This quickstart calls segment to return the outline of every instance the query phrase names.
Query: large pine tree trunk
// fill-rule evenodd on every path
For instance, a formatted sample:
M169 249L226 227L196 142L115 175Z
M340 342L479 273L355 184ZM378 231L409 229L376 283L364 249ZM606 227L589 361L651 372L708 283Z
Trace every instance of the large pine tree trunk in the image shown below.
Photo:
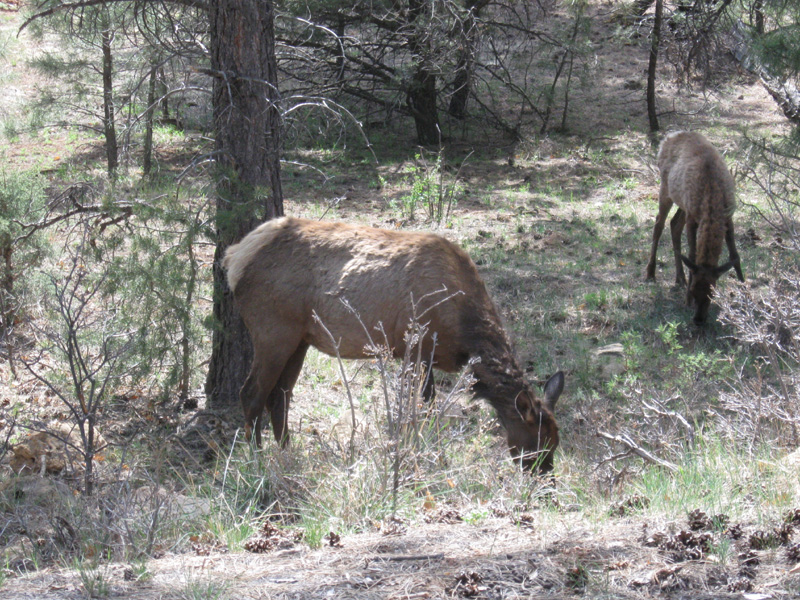
M214 77L213 103L217 158L217 242L214 264L214 323L211 358L206 384L209 407L223 409L239 406L238 393L247 375L252 358L252 349L248 334L234 305L220 262L226 248L240 239L260 222L284 214L280 176L280 116L277 104L277 68L274 45L274 14L272 0L219 0L209 4L211 35L211 70Z

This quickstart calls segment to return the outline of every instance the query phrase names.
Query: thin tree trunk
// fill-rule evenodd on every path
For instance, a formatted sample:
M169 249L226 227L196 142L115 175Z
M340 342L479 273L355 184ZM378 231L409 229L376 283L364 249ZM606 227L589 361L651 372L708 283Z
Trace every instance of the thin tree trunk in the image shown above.
M462 38L457 61L456 72L453 82L454 91L451 97L447 112L455 118L463 120L466 116L466 107L472 88L473 70L476 48L478 41L478 30L476 21L480 15L480 11L488 4L488 0L466 0L467 13L462 21L460 34Z
M650 131L655 132L660 129L657 114L655 91L655 83L657 71L657 61L660 42L660 37L663 8L663 0L656 0L654 24L652 33L650 54L648 68L647 91L647 106Z
M143 175L147 176L151 173L152 165L153 129L154 121L157 72L157 67L154 65L151 69L149 83L147 101L147 111L145 119L145 134L143 146Z
M763 35L765 30L765 19L763 9L763 0L756 0L753 5L755 27L757 34Z
M157 93L160 98L159 104L161 111L161 120L164 122L169 122L170 118L169 99L168 88L163 66L162 68L158 69L157 76Z
M345 59L344 40L346 25L344 15L340 13L337 16L335 31L337 38L336 42L338 47L336 62L336 78L337 82L343 82L345 71Z
M546 107L540 132L542 134L546 133L555 100L557 84L563 72L565 66L569 63L569 78L565 92L565 102L564 115L562 119L563 124L566 120L566 112L567 108L566 101L569 91L569 81L571 81L572 67L574 60L573 48L580 29L582 15L582 11L575 14L575 21L568 47L564 48L552 83L546 98Z
M407 92L407 105L415 123L417 133L418 143L422 145L434 145L440 142L440 131L437 108L436 77L427 64L429 52L427 41L418 21L422 14L426 4L423 0L409 0L408 20L409 26L415 28L409 39L409 44L415 63L414 71L411 78Z
M16 316L17 306L13 295L15 278L12 259L13 251L13 247L10 242L2 245L3 262L4 264L2 281L0 281L0 341L5 338L8 362L12 376L16 378L16 371L14 363L14 344L10 338Z
M209 12L211 33L210 51L211 71L215 76L213 95L214 121L218 170L216 177L217 242L213 270L214 287L213 298L214 323L211 358L205 387L210 406L222 409L238 406L239 390L247 375L252 359L252 347L242 320L236 309L221 266L221 260L227 247L240 239L260 222L284 214L279 163L281 143L274 36L274 13L272 0L219 0L210 4Z
M103 103L104 115L103 120L107 160L107 166L109 174L113 175L118 165L118 150L115 126L115 115L113 89L113 66L112 51L113 33L108 19L106 17L101 42L102 46L103 62L102 76L103 80Z
M181 346L181 369L179 387L179 397L182 403L188 400L191 377L191 349L190 338L191 316L191 308L193 305L197 274L197 263L195 256L193 247L194 239L194 234L190 234L187 243L190 273L187 285L186 297L184 304L186 311L181 320L182 337L180 342Z

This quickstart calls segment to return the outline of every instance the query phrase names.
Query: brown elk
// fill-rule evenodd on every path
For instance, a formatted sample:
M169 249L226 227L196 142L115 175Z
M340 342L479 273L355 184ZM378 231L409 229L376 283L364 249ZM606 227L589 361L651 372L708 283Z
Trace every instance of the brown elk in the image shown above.
M325 353L350 359L369 358L370 331L381 326L380 340L385 340L397 358L405 354L405 336L413 316L410 298L418 299L444 287L454 295L425 312L429 332L435 333L438 340L423 342L423 356L432 356L433 366L449 373L461 369L473 356L481 359L472 366L475 394L491 403L505 428L511 454L527 468L550 472L559 437L553 409L564 387L564 373L555 373L545 385L543 399L538 398L523 376L494 305L473 262L461 248L435 234L388 231L365 226L282 218L264 223L226 251L223 264L239 310L252 339L254 354L253 366L240 392L248 441L254 432L256 445L260 447L263 412L268 408L275 439L284 446L288 440L286 420L290 398L309 345ZM424 395L429 399L433 394L433 385L426 385Z
M659 209L654 228L651 253L646 272L647 280L655 279L657 245L673 202L678 208L670 223L676 270L676 285L686 285L683 264L688 267L690 274L687 290L687 304L697 306L693 321L699 326L706 320L714 287L719 277L733 267L739 279L744 281L740 260L735 244L732 216L736 208L733 179L722 157L706 138L695 132L677 132L667 136L660 146L658 159L661 181L659 196ZM681 235L685 224L687 231L688 257L681 254ZM729 253L729 262L718 266L724 240Z

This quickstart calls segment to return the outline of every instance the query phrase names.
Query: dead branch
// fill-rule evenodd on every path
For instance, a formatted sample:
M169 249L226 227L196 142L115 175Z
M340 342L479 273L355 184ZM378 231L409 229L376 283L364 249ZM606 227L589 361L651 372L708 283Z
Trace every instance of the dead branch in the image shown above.
M648 461L665 468L670 471L675 472L679 471L679 467L671 462L661 459L655 456L635 443L627 434L615 435L598 430L596 436L621 444L629 449L630 452Z

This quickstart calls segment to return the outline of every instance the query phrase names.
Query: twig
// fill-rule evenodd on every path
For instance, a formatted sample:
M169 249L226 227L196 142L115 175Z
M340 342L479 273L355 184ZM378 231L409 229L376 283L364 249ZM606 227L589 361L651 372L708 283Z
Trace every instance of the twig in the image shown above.
M437 553L435 554L407 555L374 556L371 560L400 561L430 560L440 560L444 559L444 553Z
M355 455L355 434L357 426L353 395L350 388L350 384L345 367L340 354L339 350L341 343L341 337L338 341L330 331L316 312L312 310L312 316L314 320L323 330L328 336L334 348L337 362L348 399L350 410L352 423L349 447L349 460L353 462Z
M671 462L661 459L640 447L632 440L628 436L611 434L598 430L597 435L605 439L619 443L627 447L631 452L644 459L667 469L673 472L679 471L679 467Z
M680 413L666 409L658 401L654 400L654 404L650 404L644 401L641 403L644 407L656 413L657 415L671 418L677 421L684 429L688 435L690 444L694 444L695 438L695 434L694 427Z

